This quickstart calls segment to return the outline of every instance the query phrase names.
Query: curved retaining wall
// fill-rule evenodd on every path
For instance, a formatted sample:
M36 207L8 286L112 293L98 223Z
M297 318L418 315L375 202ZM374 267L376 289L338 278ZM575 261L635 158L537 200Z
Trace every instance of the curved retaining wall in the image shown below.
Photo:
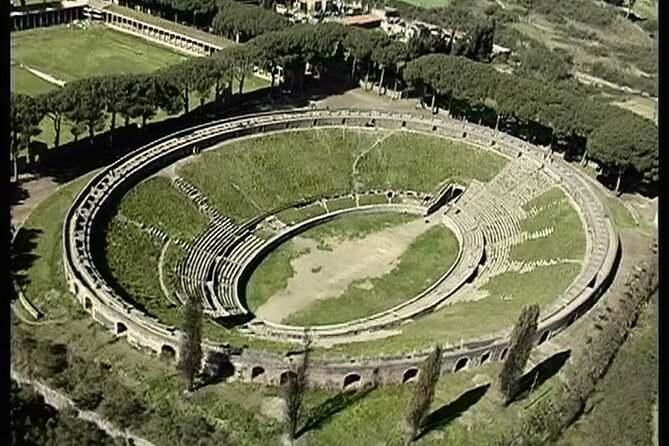
M179 334L177 330L139 311L126 302L104 280L94 264L91 249L91 233L107 204L120 197L143 178L192 153L193 147L206 148L223 141L249 135L273 131L321 126L371 126L431 133L454 139L464 140L482 148L491 148L507 157L526 156L544 163L545 151L510 136L464 122L372 111L313 111L298 110L291 112L267 113L222 120L184 130L163 138L120 159L92 178L75 200L67 214L63 228L63 249L65 274L70 290L94 319L127 340L136 347L152 352L178 355ZM557 159L545 165L547 172L554 176L576 201L587 224L587 230L591 240L582 272L579 277L561 297L560 307L541 317L536 342L540 343L567 327L590 307L608 286L619 261L620 252L617 235L606 214L604 206L584 178L562 160ZM314 359L311 374L311 385L342 387L345 383L352 386L359 385L377 374L381 383L402 382L415 379L415 370L426 355L424 351L406 355L353 358ZM508 333L499 333L482 340L471 340L456 346L445 346L443 374L504 357ZM231 357L238 379L273 384L280 383L282 374L291 369L293 356L283 356L245 349ZM205 351L228 351L227 345L205 341Z

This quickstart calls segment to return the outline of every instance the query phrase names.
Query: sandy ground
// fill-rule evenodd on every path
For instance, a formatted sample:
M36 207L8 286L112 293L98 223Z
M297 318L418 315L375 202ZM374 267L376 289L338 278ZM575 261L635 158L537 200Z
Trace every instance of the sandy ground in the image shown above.
M33 179L27 178L22 182L21 187L27 194L27 196L11 207L11 222L16 225L23 224L31 212L36 206L53 193L61 186L48 176L42 178Z
M330 251L317 249L317 242L302 238L296 238L299 248L310 247L309 252L292 260L291 265L296 273L289 280L286 288L270 297L255 313L258 318L278 322L318 300L336 297L342 294L352 282L367 279L378 278L388 273L397 266L400 257L417 237L428 229L440 223L438 218L430 219L428 224L422 217L410 222L371 234L362 239L347 240L338 244ZM364 282L360 285L367 290L372 286L371 282Z

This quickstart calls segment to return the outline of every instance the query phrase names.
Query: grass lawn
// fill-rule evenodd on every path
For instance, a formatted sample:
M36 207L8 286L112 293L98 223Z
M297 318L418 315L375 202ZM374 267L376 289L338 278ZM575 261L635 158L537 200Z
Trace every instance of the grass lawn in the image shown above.
M127 17L153 25L161 27L167 30L186 35L220 47L233 46L235 42L220 36L203 31L193 27L188 26L138 11L128 7L117 5L109 5L105 10L121 14Z
M22 264L17 274L25 279L25 295L43 314L46 319L58 319L70 316L77 311L78 305L72 298L65 283L62 255L62 242L61 233L66 212L69 206L81 189L95 173L90 173L61 188L33 210L23 226L16 240L21 240L22 236L28 237L29 243L23 246L31 246L30 252L23 254L31 261ZM33 234L30 238L26 234Z
M543 308L551 304L572 282L580 271L580 266L573 264L561 264L552 266L540 267L528 273L507 273L492 278L484 288L491 295L478 301L460 302L443 308L402 327L402 333L388 338L372 341L332 347L329 354L341 353L352 356L383 353L392 354L424 349L437 342L457 344L462 340L471 339L510 330L524 305L538 304Z
M351 192L353 188L352 167L357 156L364 154L358 163L356 179L361 185L360 190L395 188L430 192L437 188L442 181L449 178L466 183L472 178L487 182L506 164L506 159L493 153L434 136L402 132L393 133L355 129L319 129L286 132L242 140L202 154L197 161L181 167L179 174L208 194L213 205L238 222L305 198L335 193Z
M562 190L556 187L535 198L523 207L527 210L534 208L540 211L534 215L529 217L522 221L522 229L531 234L547 228L553 228L553 232L546 236L525 241L512 247L509 256L511 260L526 261L561 259L582 260L585 254L586 244L586 239L583 226L577 212L567 200L566 196Z
M334 324L365 317L390 308L417 295L445 273L454 263L459 249L456 237L450 230L443 226L437 226L428 230L417 238L400 257L398 264L392 271L381 277L356 281L350 284L345 292L335 298L317 301L285 319L282 323L304 326ZM371 289L360 288L363 283L371 283Z
M17 65L18 66L12 66L10 74L11 78L11 88L12 92L34 95L46 93L56 88L60 88L58 86L45 81Z
M292 207L284 210L276 214L277 218L286 224L292 225L326 213L325 209L320 204L316 203L306 207L298 208Z
M54 27L52 28L42 28L12 33L12 57L15 61L39 70L59 79L66 81L101 75L129 73L148 73L186 59L171 50L148 42L140 38L102 27L92 27L85 30L77 28ZM64 63L64 61L76 61L76 63Z
M653 445L651 422L653 410L652 406L658 392L658 336L656 299L653 299L646 307L631 335L614 358L606 374L598 384L595 393L591 398L592 408L575 423L565 434L557 446L576 446L580 445L601 446L616 444L625 445Z
M290 239L280 245L265 258L253 273L246 287L246 301L249 309L253 311L257 309L273 295L286 287L289 279L293 276L295 272L291 265L292 260L306 253L297 249Z
M162 230L173 238L177 238L191 242L206 231L208 226L208 220L196 207L194 203L181 193L171 184L171 180L163 176L153 176L136 186L122 198L118 210L123 216Z

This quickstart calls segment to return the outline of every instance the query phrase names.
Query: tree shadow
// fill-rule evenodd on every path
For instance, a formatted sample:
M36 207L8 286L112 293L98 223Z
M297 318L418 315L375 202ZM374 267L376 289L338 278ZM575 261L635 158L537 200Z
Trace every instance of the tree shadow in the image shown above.
M442 406L429 414L424 423L420 433L416 439L418 440L433 430L439 429L456 419L474 405L485 395L491 385L489 383L467 391L459 396L456 400Z
M22 187L22 183L20 181L16 182L11 182L10 189L11 187L10 194L10 207L24 203L25 200L29 198L30 194L29 194L28 190Z
M21 228L14 239L11 249L10 258L10 269L12 280L20 287L24 287L30 283L26 272L34 263L38 256L33 253L37 245L37 240L42 232L40 229L31 229Z
M313 410L306 421L304 426L296 433L296 438L311 430L317 429L323 426L325 422L338 413L367 397L376 387L370 386L363 389L355 390L349 390L343 391L325 401Z
M554 355L541 362L519 379L516 395L513 398L510 403L522 400L528 397L533 390L539 387L550 378L556 374L564 365L570 356L572 350L565 350Z

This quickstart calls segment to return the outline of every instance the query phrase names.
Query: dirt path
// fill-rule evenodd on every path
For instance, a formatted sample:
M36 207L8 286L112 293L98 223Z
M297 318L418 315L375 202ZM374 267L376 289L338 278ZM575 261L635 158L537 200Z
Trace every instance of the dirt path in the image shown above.
M32 179L29 177L21 183L20 188L26 196L18 200L18 203L11 206L11 222L15 225L22 225L27 219L32 210L48 197L59 189L61 185L55 182L53 178L49 177L37 178Z
M286 288L270 297L256 312L257 317L274 322L279 322L294 313L305 308L317 300L337 297L345 291L352 282L365 279L378 278L388 273L397 266L400 257L419 235L439 223L439 219L431 219L427 225L422 217L410 222L371 234L362 239L343 241L331 251L317 249L317 241L301 238L298 243L310 248L310 252L290 261L295 273L288 281ZM367 281L360 286L371 287L371 283Z

